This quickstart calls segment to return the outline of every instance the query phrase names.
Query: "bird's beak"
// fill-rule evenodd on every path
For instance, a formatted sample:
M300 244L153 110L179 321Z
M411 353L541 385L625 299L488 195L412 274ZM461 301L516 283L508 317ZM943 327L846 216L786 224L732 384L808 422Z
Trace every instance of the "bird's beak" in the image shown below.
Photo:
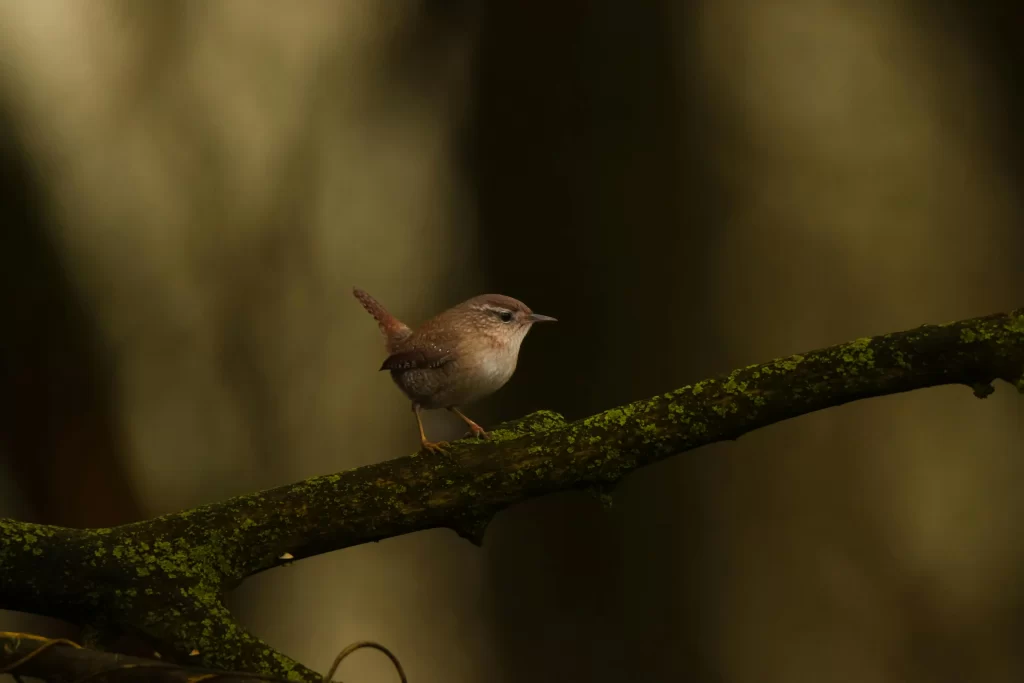
M537 314L531 314L529 318L532 323L541 322L557 322L557 319L553 317Z

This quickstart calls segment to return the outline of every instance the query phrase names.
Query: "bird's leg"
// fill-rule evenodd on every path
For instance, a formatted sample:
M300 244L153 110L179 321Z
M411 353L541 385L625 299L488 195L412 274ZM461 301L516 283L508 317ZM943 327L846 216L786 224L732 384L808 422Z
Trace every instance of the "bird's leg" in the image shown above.
M448 408L448 410L456 415L468 424L472 435L485 439L489 438L488 433L480 426L456 408L453 406Z
M413 403L413 411L415 415L420 433L422 448L430 452L439 452L448 445L447 442L442 441L436 442L431 442L427 440L422 423L420 412L421 412L421 408L418 403Z

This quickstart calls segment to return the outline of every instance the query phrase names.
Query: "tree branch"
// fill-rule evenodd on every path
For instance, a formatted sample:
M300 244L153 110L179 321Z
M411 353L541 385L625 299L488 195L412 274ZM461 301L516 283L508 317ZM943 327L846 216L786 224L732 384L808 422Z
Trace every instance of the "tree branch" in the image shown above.
M52 683L74 683L84 680L94 683L109 681L128 683L135 681L151 683L190 683L201 680L208 680L220 683L261 683L286 680L257 677L244 673L232 673L179 666L173 663L109 653L81 647L69 641L50 639L23 633L0 632L0 675L7 674L44 679Z
M493 514L516 502L562 490L588 488L602 494L633 470L665 458L797 416L865 398L948 384L970 385L980 398L989 394L992 380L1003 379L1024 392L1024 308L1013 312L867 338L742 369L570 423L545 410L494 431L489 442L456 441L446 454L415 454L113 529L73 530L0 519L0 606L86 622L108 622L144 635L183 654L197 648L203 666L318 680L318 675L277 653L240 627L223 606L220 596L248 576L301 558L429 528L447 527L478 544Z

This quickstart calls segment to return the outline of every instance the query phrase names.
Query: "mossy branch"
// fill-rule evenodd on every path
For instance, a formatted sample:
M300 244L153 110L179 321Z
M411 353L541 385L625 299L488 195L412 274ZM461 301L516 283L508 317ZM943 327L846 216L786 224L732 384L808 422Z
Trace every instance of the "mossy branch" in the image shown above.
M517 501L579 487L604 494L629 472L670 456L741 435L773 423L860 399L947 384L969 385L980 398L991 392L994 379L1006 380L1024 393L1024 308L1013 312L868 338L757 365L568 423L555 413L539 412L494 431L488 442L457 441L446 454L415 454L113 529L74 530L0 519L0 607L63 617L79 623L108 624L140 634L183 656L196 649L202 666L264 673L302 680L319 680L318 675L281 655L238 626L221 601L223 593L255 573L321 553L430 528L447 527L478 544L493 514Z

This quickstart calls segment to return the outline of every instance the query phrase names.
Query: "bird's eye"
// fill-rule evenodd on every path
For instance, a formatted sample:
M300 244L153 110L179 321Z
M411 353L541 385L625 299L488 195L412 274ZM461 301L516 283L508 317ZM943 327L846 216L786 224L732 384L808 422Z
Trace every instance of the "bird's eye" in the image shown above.
M507 323L511 322L513 318L512 312L508 311L499 311L499 317L503 323Z

